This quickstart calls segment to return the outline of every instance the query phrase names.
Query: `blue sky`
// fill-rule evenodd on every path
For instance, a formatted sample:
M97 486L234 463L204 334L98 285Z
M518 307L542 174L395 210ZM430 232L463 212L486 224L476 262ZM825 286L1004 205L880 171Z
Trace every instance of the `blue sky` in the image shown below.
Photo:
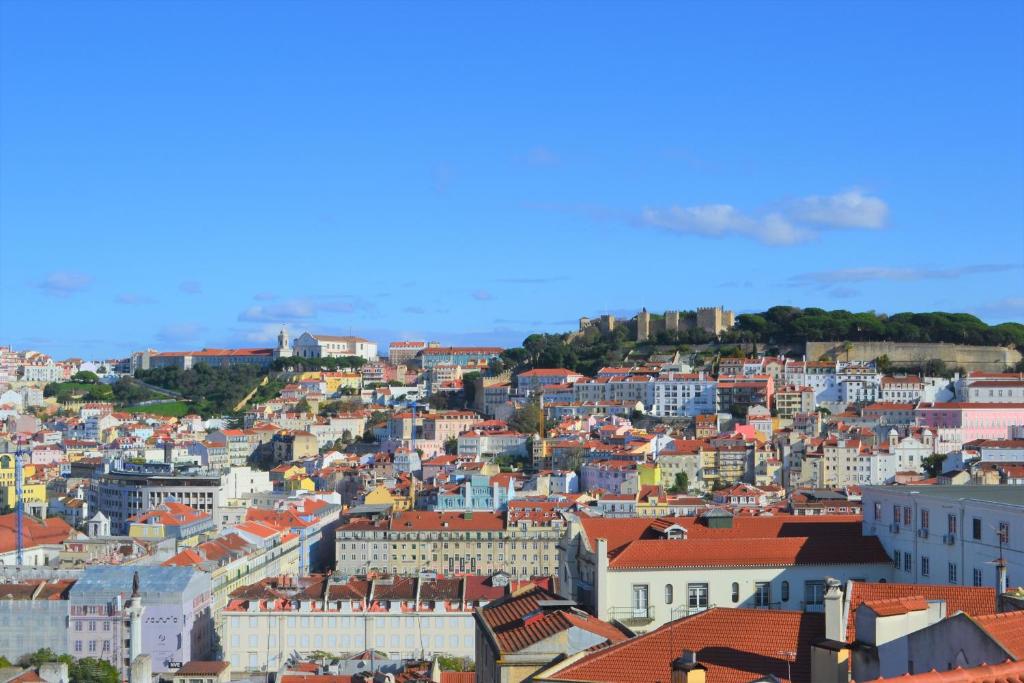
M517 343L529 331L571 329L578 315L721 304L743 312L780 304L861 310L962 310L992 321L1024 320L1024 6L1020 2L918 3L518 3L8 2L0 6L0 341L62 355L113 356L150 346L163 350L268 343L280 322L292 329L359 334L380 340L427 337L450 343Z

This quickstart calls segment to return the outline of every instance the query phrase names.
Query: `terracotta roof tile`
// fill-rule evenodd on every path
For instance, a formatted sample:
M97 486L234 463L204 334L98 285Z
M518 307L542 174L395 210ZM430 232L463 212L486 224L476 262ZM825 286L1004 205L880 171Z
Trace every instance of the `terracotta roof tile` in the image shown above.
M853 581L848 584L849 608L847 627L847 641L852 642L855 637L855 615L857 607L863 602L906 598L918 596L928 601L943 600L946 604L946 611L948 615L961 611L973 617L993 614L995 610L995 589L988 587L974 587L922 584L888 583L874 583Z
M671 680L671 663L685 649L695 651L698 660L707 670L707 681L714 683L746 683L760 676L774 675L781 681L790 681L788 672L791 668L793 681L810 682L810 645L824 636L824 615L816 613L747 609L713 608L702 613L667 624L652 632L595 652L549 676L545 680L587 683L646 683ZM782 653L797 653L791 664Z

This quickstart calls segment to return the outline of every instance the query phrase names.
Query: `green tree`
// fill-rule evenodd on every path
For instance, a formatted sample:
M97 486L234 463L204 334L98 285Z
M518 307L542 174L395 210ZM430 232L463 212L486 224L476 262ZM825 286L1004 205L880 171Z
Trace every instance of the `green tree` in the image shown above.
M296 411L304 414L308 414L312 412L311 407L307 399L303 397L303 398L298 401L295 406Z
M458 450L458 437L452 436L445 440L444 444L444 448L445 454L449 455L453 455L457 454Z
M539 404L534 400L517 409L508 422L510 428L520 433L529 434L535 433L539 430L541 422L541 413Z
M70 381L81 383L94 384L98 382L99 378L96 373L89 371L79 371L70 377Z
M354 439L351 431L347 429L344 429L340 440L343 445L346 446L352 443Z
M883 354L875 359L876 368L883 374L889 374L893 368L892 362L886 354Z
M476 382L481 376L480 372L469 372L463 375L462 380L463 393L465 404L470 407L472 407L475 401L476 393Z
M945 454L931 454L923 459L922 465L930 477L937 477L942 471L942 466L946 456Z
M923 371L926 376L937 377L948 377L950 373L944 361L940 359L930 359L924 364Z
M669 488L669 492L674 493L687 493L689 489L688 486L688 475L684 472L679 472L675 474L673 485Z

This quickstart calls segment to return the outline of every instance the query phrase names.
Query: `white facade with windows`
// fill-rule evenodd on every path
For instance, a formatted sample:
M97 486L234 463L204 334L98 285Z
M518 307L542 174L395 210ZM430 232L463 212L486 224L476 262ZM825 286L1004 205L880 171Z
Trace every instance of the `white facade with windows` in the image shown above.
M693 417L697 415L712 414L717 411L716 394L716 382L702 375L668 373L658 378L653 384L653 397L652 414L658 417Z
M239 613L230 611L225 615L222 638L223 658L231 663L233 670L260 671L276 671L293 652L307 653L322 651L335 653L361 651L370 648L384 652L395 659L415 659L436 654L472 658L475 651L475 628L471 608L449 608L442 604L429 611L407 611L396 603L382 611L365 611L359 603L354 609L350 601L340 601L329 611L293 611L257 610Z
M987 586L996 586L996 568L993 563L1002 555L1007 564L1009 586L1024 584L1024 488L1012 486L902 486L898 487L868 487L863 490L864 534L878 537L893 563L895 582Z

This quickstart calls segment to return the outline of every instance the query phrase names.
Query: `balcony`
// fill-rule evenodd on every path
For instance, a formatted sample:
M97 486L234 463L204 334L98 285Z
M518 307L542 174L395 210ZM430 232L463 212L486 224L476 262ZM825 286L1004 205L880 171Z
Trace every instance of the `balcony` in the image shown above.
M642 627L651 624L654 620L654 606L648 606L646 607L614 607L609 610L609 614L613 620L616 620L628 627Z
M675 620L693 615L714 608L716 605L710 605L693 607L687 606L681 606L673 609L671 613L671 620Z

